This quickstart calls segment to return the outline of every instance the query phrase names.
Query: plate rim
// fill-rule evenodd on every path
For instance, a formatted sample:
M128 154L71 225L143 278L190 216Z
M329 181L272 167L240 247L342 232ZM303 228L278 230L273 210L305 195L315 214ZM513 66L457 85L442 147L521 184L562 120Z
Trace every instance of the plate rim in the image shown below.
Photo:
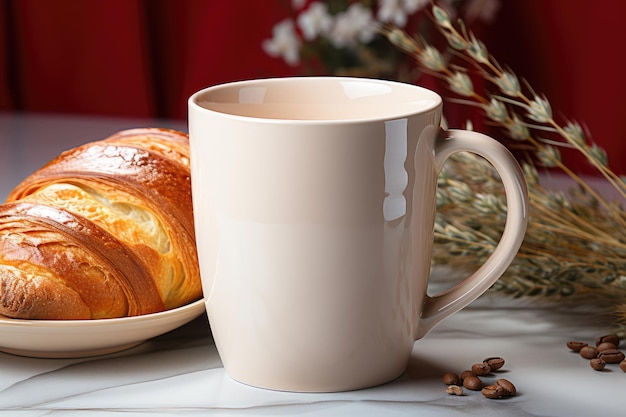
M0 342L0 352L24 357L54 359L85 358L115 353L129 349L183 326L200 316L206 311L205 300L201 298L186 305L160 312L143 315L110 319L80 320L34 320L6 319L0 320L0 335L6 336ZM103 339L101 335L114 334L113 337Z
M16 319L0 315L0 328L5 326L53 328L58 327L66 328L73 327L81 327L85 326L92 327L122 324L130 324L136 321L157 320L161 318L166 318L171 315L178 315L190 310L200 309L200 305L204 306L204 299L201 298L192 302L179 307L174 308L158 312L140 315L114 318L96 319L62 320L32 319Z

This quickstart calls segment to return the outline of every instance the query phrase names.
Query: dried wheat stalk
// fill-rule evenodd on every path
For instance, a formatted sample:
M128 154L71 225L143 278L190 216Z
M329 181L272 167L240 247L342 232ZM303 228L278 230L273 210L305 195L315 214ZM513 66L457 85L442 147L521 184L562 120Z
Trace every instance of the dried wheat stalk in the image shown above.
M626 214L619 203L607 200L562 161L559 149L564 147L576 150L592 164L622 199L626 199L626 183L610 169L606 152L586 138L581 125L574 121L557 122L546 97L538 95L527 84L524 89L518 78L512 71L501 66L473 34L467 32L461 19L454 26L445 11L435 4L432 8L432 18L447 41L449 49L445 55L422 38L413 37L396 27L386 26L381 31L393 45L414 57L422 70L441 78L451 91L462 97L456 101L482 109L486 122L501 128L513 145L531 151L534 163L523 161L525 176L530 186L531 220L527 234L517 258L502 278L494 285L493 290L516 297L528 297L574 304L586 304L603 309L611 316L618 331L626 332ZM436 227L436 245L435 262L469 270L477 267L494 248L501 234L506 210L504 194L495 170L478 157L467 154L456 155L446 166L439 180L439 208ZM574 181L577 187L572 193L556 193L541 186L536 166L560 169ZM472 75L485 81L478 92L472 81Z

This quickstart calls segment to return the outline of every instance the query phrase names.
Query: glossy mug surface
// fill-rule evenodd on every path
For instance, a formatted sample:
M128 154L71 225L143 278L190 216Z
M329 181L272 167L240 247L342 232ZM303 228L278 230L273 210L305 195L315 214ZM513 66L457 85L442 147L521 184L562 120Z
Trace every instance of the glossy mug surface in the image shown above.
M509 152L495 140L476 132L450 131L438 135L443 102L436 93L414 85L369 79L330 77L298 77L244 81L210 87L195 94L189 99L189 123L193 196L197 245L208 316L218 351L229 376L252 386L291 391L339 391L357 389L385 383L401 375L406 368L415 341L425 335L435 324L467 305L490 287L508 267L522 242L528 220L526 187L520 168ZM495 166L504 182L508 211L505 230L496 250L479 270L452 289L430 297L426 291L430 270L436 202L437 175L446 159L458 150L479 153Z

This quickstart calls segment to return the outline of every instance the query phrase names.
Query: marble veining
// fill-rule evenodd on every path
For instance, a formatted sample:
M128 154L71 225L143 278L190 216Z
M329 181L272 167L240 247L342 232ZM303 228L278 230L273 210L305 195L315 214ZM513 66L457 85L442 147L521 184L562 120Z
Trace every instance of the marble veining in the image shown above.
M407 372L391 383L364 390L327 394L307 394L270 391L240 384L225 375L204 316L178 329L125 352L98 357L78 359L37 359L0 354L0 412L5 416L71 415L75 412L88 410L91 415L222 415L297 415L330 416L338 415L387 416L414 414L424 416L465 416L469 414L485 416L623 416L623 391L626 386L626 375L614 365L605 372L594 372L584 360L566 349L565 342L571 338L594 339L598 334L593 318L584 313L534 309L480 308L480 302L448 319L415 345ZM505 400L488 400L475 391L461 397L447 395L440 377L447 371L461 371L490 355L502 355L507 361L499 375L510 380L518 387L518 396Z

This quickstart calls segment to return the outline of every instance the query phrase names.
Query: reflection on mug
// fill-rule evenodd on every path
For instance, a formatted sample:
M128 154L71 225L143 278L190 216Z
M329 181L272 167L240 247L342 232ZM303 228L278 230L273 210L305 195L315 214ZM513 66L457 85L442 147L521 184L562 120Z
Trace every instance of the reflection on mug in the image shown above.
M406 200L404 193L408 184L408 174L405 168L405 163L407 156L407 118L385 121L385 151L384 160L385 182L385 198L383 204L383 213L385 221L391 221L400 218L406 214Z

